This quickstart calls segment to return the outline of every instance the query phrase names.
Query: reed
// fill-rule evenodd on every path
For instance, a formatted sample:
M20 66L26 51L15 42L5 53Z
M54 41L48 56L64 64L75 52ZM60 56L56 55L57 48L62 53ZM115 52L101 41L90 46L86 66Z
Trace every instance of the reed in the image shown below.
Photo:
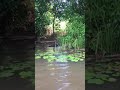
M87 0L86 7L85 18L86 26L85 24L86 28L86 33L85 31L86 37L86 50L87 48L89 53L89 49L91 49L96 53L94 54L101 53L111 54L116 53L120 53L120 28L119 24L120 20L119 17L120 19L120 7L117 7L120 5L120 1L118 0Z
M65 35L61 37L59 37L59 40L62 46L69 49L71 48L76 49L84 48L85 40L85 24L82 22L84 17L77 15L78 16L73 16L75 17L71 18L71 22L70 20L69 22L66 29L66 35Z

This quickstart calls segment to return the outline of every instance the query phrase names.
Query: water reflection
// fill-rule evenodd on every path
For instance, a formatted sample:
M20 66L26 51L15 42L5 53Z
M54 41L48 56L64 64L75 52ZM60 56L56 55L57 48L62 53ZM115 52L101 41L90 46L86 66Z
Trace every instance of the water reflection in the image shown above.
M36 72L35 81L36 82L35 86L35 90L85 90L85 71L84 62L76 63L74 63L70 62L72 63L66 62L65 63L57 62L49 63L44 61L38 60L34 63L36 63L36 67L35 67Z
M45 60L36 60L35 63L35 90L85 90L85 68L84 61L78 62L77 63L73 62L68 62L66 58L66 52L64 53L59 53L61 52L60 47L55 47L55 49L53 48L51 47L46 49L46 52L54 52L54 49L56 53L55 52L55 57L57 57L57 60L53 62L48 62Z

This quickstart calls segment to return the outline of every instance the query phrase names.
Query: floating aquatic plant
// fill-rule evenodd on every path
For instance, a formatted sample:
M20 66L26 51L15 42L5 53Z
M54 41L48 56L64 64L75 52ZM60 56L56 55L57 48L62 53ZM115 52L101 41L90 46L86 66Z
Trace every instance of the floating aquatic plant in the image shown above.
M61 53L49 52L36 52L35 57L36 60L44 60L42 59L49 61L49 62L52 61L50 62L54 61L58 61L58 60L62 62L70 61L74 62L83 61L85 58L85 53L80 53L82 52L78 53L79 52L70 54L68 53L63 53L65 52Z

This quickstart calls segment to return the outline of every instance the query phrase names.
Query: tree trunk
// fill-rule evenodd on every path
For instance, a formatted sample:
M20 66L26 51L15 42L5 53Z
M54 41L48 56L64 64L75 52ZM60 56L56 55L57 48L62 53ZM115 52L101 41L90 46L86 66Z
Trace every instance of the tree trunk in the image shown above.
M55 31L55 16L54 14L53 25L53 35Z

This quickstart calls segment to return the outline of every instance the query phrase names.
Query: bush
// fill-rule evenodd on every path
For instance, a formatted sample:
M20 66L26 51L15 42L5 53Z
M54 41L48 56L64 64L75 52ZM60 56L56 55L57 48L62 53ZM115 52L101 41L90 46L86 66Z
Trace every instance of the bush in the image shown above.
M76 14L77 15L73 16L74 17L70 19L67 25L67 26L66 30L67 34L61 37L59 37L59 39L61 43L62 46L67 46L67 48L73 48L77 49L84 48L85 40L85 25L83 21L84 21L84 17L80 16Z

